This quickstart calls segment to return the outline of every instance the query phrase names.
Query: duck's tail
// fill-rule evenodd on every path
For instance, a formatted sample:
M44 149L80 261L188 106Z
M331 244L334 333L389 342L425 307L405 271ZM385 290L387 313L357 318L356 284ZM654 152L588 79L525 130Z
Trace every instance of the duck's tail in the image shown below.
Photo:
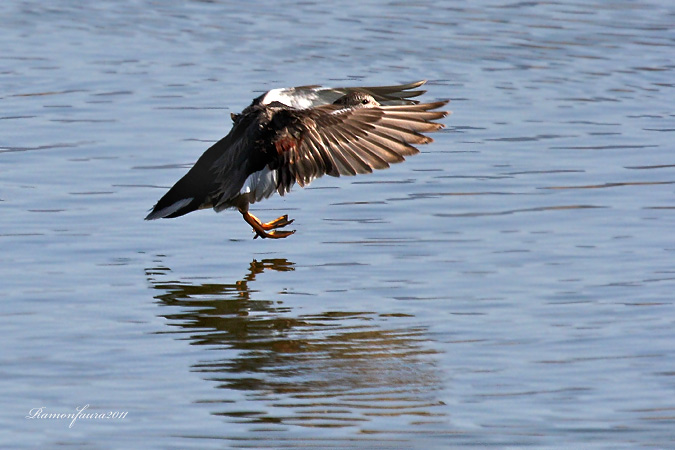
M163 218L175 218L205 207L204 203L205 197L204 193L200 192L203 188L202 184L191 170L173 186L156 204L145 218L145 220L151 220Z

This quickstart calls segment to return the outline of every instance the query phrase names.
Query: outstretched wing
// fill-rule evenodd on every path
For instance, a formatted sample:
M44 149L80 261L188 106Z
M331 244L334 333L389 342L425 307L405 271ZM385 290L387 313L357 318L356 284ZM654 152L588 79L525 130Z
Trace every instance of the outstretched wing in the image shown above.
M296 109L306 109L333 103L345 95L355 92L361 92L369 94L382 105L400 105L415 104L419 103L411 98L425 94L426 90L414 90L426 83L426 80L400 85L368 87L343 87L335 88L323 87L316 85L274 89L269 91L261 96L260 103L267 106L275 101Z
M436 111L447 103L447 101L391 106L347 107L337 104L327 105L312 109L302 110L281 109L273 119L277 132L272 142L281 162L279 167L278 192L284 194L296 181L301 187L324 174L335 176L369 173L376 169L387 169L390 164L403 161L405 157L420 152L414 145L430 143L433 139L422 134L439 130L444 125L433 121L448 115L447 111Z

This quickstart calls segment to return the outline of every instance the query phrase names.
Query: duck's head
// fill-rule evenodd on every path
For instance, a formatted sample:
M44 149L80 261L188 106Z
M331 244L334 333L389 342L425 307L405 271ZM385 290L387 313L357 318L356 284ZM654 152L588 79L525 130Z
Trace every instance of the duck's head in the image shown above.
M380 106L380 103L376 101L374 97L364 92L355 91L345 95L336 100L333 104L342 106L346 107L359 108L364 108Z

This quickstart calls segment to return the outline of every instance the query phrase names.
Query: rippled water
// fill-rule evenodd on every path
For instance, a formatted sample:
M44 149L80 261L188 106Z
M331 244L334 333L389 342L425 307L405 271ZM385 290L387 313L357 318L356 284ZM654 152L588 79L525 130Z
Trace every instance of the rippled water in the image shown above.
M0 446L8 448L442 448L454 446L620 448L675 447L675 265L675 175L673 87L674 8L670 1L562 2L383 3L349 2L340 7L312 2L139 2L4 2L0 32L0 315L4 332L0 374ZM388 84L429 78L427 99L450 98L453 114L423 153L387 171L357 178L322 178L303 190L256 205L255 213L266 220L288 212L298 233L280 242L255 240L237 213L203 211L170 221L143 222L146 211L206 148L230 130L229 112L239 112L257 93L274 87L316 83L333 85ZM94 412L127 411L125 419L78 419L25 419L32 408L67 414L86 405Z

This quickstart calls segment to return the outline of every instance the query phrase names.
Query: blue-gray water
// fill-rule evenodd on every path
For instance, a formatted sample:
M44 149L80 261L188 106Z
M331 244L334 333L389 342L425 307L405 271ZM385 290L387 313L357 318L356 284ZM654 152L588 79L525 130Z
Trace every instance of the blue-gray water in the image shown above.
M455 446L602 448L675 448L675 210L674 7L671 1L512 2L501 0L473 2L331 2L39 1L4 1L0 14L0 319L3 335L0 359L0 447L104 449L315 448L445 448ZM143 222L147 210L198 156L230 129L230 112L240 112L260 90L301 84L372 85L404 82L429 78L427 99L451 98L447 128L408 162L369 176L319 179L308 188L258 204L253 212L267 220L288 212L298 233L284 241L255 240L238 213L202 211L174 220ZM91 412L127 411L124 420L95 419L26 419L31 409L44 407L46 413L71 413L86 404Z

